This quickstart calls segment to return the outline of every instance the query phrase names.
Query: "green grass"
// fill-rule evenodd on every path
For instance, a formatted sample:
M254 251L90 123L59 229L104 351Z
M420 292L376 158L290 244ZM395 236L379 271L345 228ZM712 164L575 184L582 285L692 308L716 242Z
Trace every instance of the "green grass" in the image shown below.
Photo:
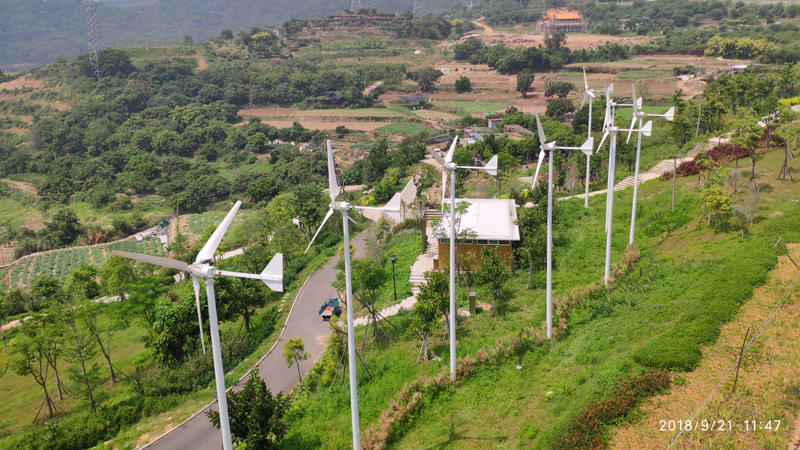
M642 79L660 76L661 75L665 75L672 74L672 71L658 70L633 70L631 71L627 71L623 73L618 75L618 78L627 79Z
M218 226L227 214L227 212L207 212L209 213L186 215L182 215L180 219L181 227L186 226L191 233L197 236L202 236L206 229L210 226ZM240 223L254 211L242 210L235 216L233 224L231 225Z
M777 261L772 246L778 235L791 242L800 240L800 206L790 200L798 200L796 183L773 181L782 156L773 151L758 163L765 185L757 224L743 241L734 229L710 230L703 220L699 195L694 190L694 176L678 180L678 211L670 214L671 182L658 180L641 186L637 240L643 257L618 288L575 309L568 318L566 335L560 340L481 372L435 398L422 400L424 405L391 448L403 449L436 448L546 448L586 404L609 393L622 375L648 365L687 369L697 364L698 348L714 340L717 332ZM434 338L433 351L443 359L426 366L414 364L420 341L413 332L398 332L388 345L371 344L362 355L373 377L371 381L359 366L360 419L362 431L375 422L402 385L417 376L437 373L447 367L447 340L442 331ZM602 277L604 240L602 232L604 197L592 197L588 211L580 199L562 202L563 221L556 232L554 296ZM335 383L332 387L319 387L297 403L289 433L280 448L347 448L350 434L347 384ZM525 274L519 273L507 284L512 300L504 305L504 313L494 319L483 313L460 322L459 329L459 355L474 354L478 349L493 346L496 338L512 335L525 326L540 327L544 320L544 273L535 274L536 289L525 290ZM618 260L627 242L631 195L631 189L616 193L612 240L612 260ZM408 328L410 317L401 314L392 320L401 329ZM319 417L326 417L326 427L321 431L315 424ZM479 301L487 301L486 291L478 285ZM781 217L769 216L780 209Z
M406 137L416 136L422 133L434 134L434 132L430 129L421 124L413 122L398 122L400 123L395 123L378 128L375 130Z
M485 102L477 101L473 102L469 101L446 101L438 102L438 101L433 104L437 107L458 109L468 113L484 113L502 111L508 106L508 103L492 102Z

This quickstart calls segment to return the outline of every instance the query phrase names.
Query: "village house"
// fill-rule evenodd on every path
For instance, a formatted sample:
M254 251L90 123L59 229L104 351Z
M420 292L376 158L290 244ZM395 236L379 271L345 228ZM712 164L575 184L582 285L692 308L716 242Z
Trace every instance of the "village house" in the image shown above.
M480 265L480 255L483 248L497 248L506 265L510 270L512 261L512 246L514 242L520 241L519 228L517 224L516 205L512 199L456 199L457 207L462 202L469 204L465 212L456 221L457 251L460 255L461 265L467 270L476 270ZM438 268L442 269L449 266L449 214L445 214L434 231L438 240ZM445 204L449 205L451 199L445 199Z

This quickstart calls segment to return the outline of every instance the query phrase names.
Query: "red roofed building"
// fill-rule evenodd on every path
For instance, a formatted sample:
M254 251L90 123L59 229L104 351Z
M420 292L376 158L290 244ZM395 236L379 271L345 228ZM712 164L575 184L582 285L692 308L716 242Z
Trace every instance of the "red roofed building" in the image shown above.
M542 31L546 34L550 34L559 31L567 33L570 32L585 32L588 28L588 22L584 20L579 11L564 9L548 9L543 16L542 24Z

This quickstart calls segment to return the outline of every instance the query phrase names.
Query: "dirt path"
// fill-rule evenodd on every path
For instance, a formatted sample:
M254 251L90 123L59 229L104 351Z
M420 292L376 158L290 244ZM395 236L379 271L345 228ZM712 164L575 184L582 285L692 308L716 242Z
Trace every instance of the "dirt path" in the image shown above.
M743 361L739 374L737 392L732 394L733 375L730 376L697 417L698 421L723 421L724 431L699 431L685 432L672 448L677 449L783 449L800 426L798 411L800 407L800 358L796 345L800 340L800 330L797 326L797 319L800 315L800 289L795 288ZM691 418L736 360L748 327L751 334L760 327L790 283L798 274L798 269L783 255L765 285L755 290L751 299L744 303L733 320L722 328L718 340L702 350L703 356L699 367L691 373L674 374L675 383L668 393L647 400L633 423L612 430L611 448L619 450L666 449L678 431L662 431L662 425L669 429L669 421L685 421ZM790 252L795 261L800 261L800 244L789 244ZM771 420L772 432L763 428ZM752 430L752 421L756 421L757 431ZM744 421L750 421L748 432ZM777 420L782 421L776 431Z

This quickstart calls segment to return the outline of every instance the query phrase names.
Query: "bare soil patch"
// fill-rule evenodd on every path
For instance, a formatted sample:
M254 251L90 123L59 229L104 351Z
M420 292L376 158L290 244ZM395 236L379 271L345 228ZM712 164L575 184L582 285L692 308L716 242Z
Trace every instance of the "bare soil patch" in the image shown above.
M201 71L206 69L210 66L209 65L207 61L204 57L199 54L194 55L198 62L198 67L197 65L196 71Z
M362 131L371 131L377 128L394 123L390 121L379 121L375 122L361 121L339 121L335 120L325 121L300 119L296 121L306 128L313 130L334 130L337 126L344 125L347 129ZM294 120L264 120L263 123L279 128L287 128L293 125Z
M43 88L44 86L42 81L31 77L23 76L16 79L6 82L0 84L0 90L3 89L12 90L17 89L32 88L37 90Z
M38 196L35 186L31 183L27 182L15 181L7 179L0 180L5 183L13 190L27 193L36 196Z
M800 312L800 295L796 286L794 291L744 359L740 369L736 394L732 392L733 374L727 380L698 417L700 421L724 420L725 431L686 431L673 449L741 448L784 448L798 425L800 400L800 357L795 344L800 341L800 328L796 325ZM654 397L646 401L638 418L631 423L613 430L610 444L613 449L666 449L678 432L661 431L661 420L688 421L737 358L747 329L752 333L759 328L789 283L797 274L797 268L783 255L765 285L755 290L752 298L742 305L734 319L722 328L717 342L704 348L701 364L694 372L675 374L675 379L682 380L682 385L674 385L668 393ZM790 244L789 249L795 261L800 260L800 244ZM748 431L744 421L754 421L762 426L762 430ZM763 430L764 423L772 420L773 431ZM776 420L781 420L780 427L775 431ZM733 429L727 429L730 420Z

